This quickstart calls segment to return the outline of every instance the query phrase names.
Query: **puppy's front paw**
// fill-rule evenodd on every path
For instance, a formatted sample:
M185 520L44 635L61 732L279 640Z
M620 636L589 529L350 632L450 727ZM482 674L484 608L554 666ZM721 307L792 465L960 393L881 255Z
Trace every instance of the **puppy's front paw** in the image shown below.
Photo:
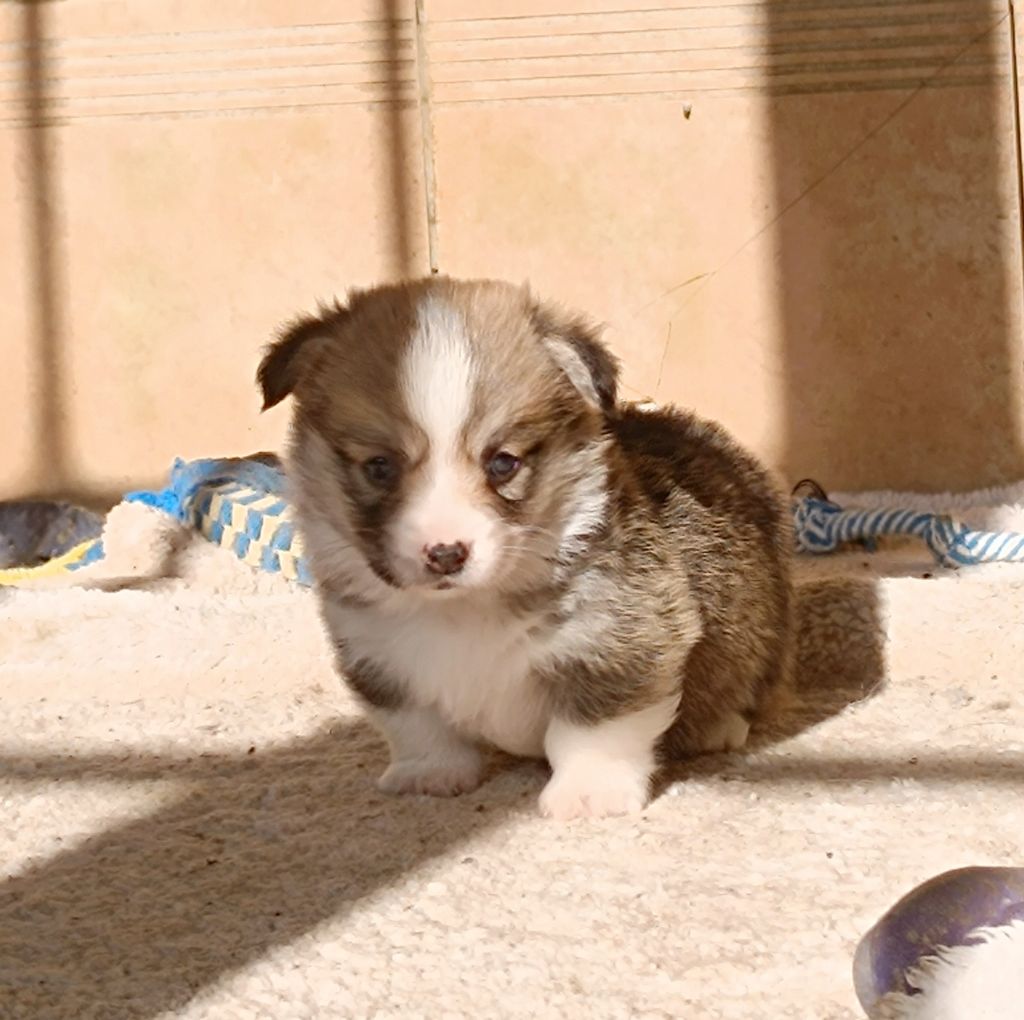
M434 762L419 760L400 760L392 762L378 780L378 789L389 794L413 794L449 797L470 792L479 786L482 778L482 768L479 759L468 759L457 762Z
M649 800L649 778L645 771L623 763L595 763L591 768L557 769L541 794L539 804L542 815L559 820L639 814Z

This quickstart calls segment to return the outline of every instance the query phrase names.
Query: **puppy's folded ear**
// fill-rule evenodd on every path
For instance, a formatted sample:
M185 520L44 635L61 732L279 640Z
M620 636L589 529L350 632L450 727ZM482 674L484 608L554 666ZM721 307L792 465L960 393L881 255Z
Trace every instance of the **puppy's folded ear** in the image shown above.
M581 316L568 313L556 308L534 303L531 309L533 323L549 352L576 388L587 401L606 414L611 414L616 407L619 372L619 361L600 339L598 329Z
M263 394L263 411L273 407L294 391L302 377L315 363L320 353L349 314L348 310L339 304L321 308L319 314L302 316L283 327L276 340L267 347L257 372L257 380Z

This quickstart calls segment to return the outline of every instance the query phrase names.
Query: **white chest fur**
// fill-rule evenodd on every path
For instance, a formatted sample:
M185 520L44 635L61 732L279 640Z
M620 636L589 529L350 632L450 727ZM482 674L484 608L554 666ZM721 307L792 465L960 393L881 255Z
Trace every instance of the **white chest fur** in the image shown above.
M525 756L543 756L543 736L550 716L546 694L531 680L531 642L524 623L486 605L472 605L457 599L431 602L418 598L413 605L396 604L374 609L348 609L327 603L324 617L333 635L343 640L351 655L368 659L405 686L407 697L414 702L435 707L445 719L466 736L490 742L509 753Z

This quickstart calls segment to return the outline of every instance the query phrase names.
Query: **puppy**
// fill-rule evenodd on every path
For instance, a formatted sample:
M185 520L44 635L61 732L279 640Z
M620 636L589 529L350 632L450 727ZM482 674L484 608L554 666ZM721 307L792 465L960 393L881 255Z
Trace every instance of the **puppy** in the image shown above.
M539 800L542 813L563 819L637 812L647 804L653 772L662 760L743 746L751 723L786 683L792 633L788 507L763 469L718 427L678 410L642 411L617 401L617 363L584 320L537 302L526 288L495 282L434 278L362 291L289 325L266 353L258 372L266 409L293 393L295 404L287 462L298 520L341 672L389 743L390 763L378 782L385 792L450 796L475 789L482 777L481 745L493 745L514 755L546 757L553 773Z

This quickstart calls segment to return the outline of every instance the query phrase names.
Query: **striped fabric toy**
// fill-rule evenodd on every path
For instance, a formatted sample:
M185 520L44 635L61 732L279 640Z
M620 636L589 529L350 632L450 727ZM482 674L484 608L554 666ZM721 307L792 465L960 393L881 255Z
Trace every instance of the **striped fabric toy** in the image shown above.
M286 477L276 456L262 454L252 457L174 462L166 489L128 493L124 501L141 503L172 516L180 525L195 528L210 541L227 549L253 568L281 575L301 585L310 586L313 580L286 494ZM882 536L905 535L922 539L942 565L955 567L994 562L1024 562L1024 533L975 531L946 515L906 509L846 509L834 504L815 483L802 482L794 492L793 510L796 551L807 554L827 554L858 541L870 548ZM0 570L0 585L16 585L46 576L77 570L104 558L103 536L75 547L65 555L38 566Z
M186 462L178 458L172 468L168 484L163 490L131 492L124 497L123 503L139 503L168 515L181 526L195 528L209 540L228 549L252 567L277 574L306 587L313 583L302 549L301 537L296 534L291 507L285 496L286 480L276 456L260 455L249 458L208 459ZM64 556L38 566L14 568L0 572L0 585L18 585L60 573L77 571L104 558L104 536L79 545Z
M181 523L195 528L212 542L230 550L240 559L256 569L279 574L306 587L313 583L303 554L301 538L296 532L291 506L285 496L286 480L278 459L270 454L248 458L174 462L168 487L157 493L137 492L125 497L126 501L140 502L173 515Z
M270 492L238 481L225 481L216 484L203 486L198 492L193 505L192 522L205 537L216 544L229 549L240 559L254 568L273 573L280 573L287 579L307 586L312 584L312 578L302 554L301 537L296 533L290 506L278 490Z

